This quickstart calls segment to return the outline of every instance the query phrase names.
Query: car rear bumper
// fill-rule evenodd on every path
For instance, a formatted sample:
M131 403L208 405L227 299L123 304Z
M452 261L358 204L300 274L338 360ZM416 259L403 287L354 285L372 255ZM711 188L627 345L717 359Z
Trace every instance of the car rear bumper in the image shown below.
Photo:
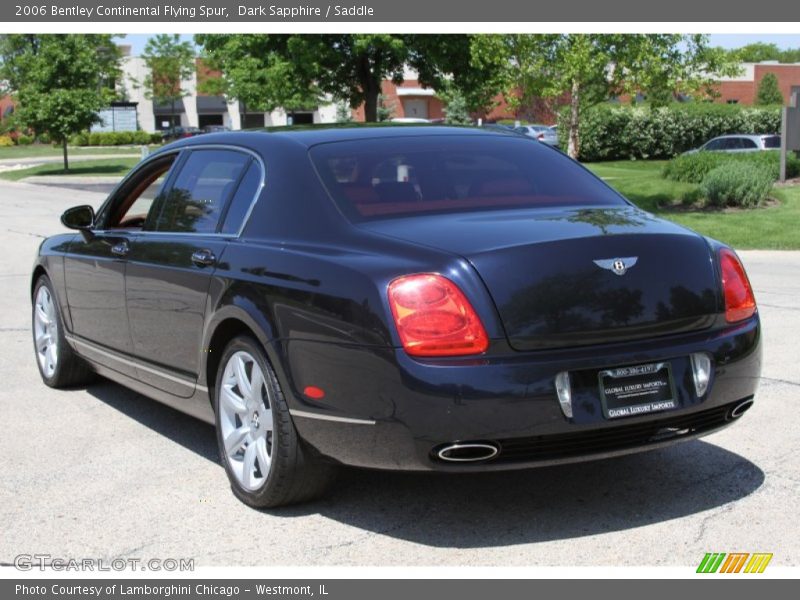
M344 464L381 469L456 471L510 469L595 459L660 447L711 433L737 420L732 411L744 402L751 402L756 390L761 368L760 326L757 316L734 327L638 342L553 351L503 352L476 359L417 361L398 349L339 345L302 341L290 342L282 346L291 368L284 386L296 426L301 437L323 455ZM604 418L597 383L597 371L606 368L666 361L671 365L678 409L645 415L611 420ZM438 451L451 443L478 442L494 446L499 451L492 459L473 462L447 462L438 457ZM709 391L701 398L694 390L689 354L702 351L712 355L713 367ZM559 405L554 383L557 372L571 371L573 383L573 418L566 418ZM311 384L326 391L322 400L304 399L298 392Z

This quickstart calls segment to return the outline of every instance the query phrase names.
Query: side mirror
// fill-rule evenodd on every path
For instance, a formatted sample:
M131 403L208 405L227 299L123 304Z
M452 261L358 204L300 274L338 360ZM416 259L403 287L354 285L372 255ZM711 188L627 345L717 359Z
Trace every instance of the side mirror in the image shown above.
M67 228L80 231L87 242L91 240L92 236L91 229L94 225L95 217L94 209L88 205L80 205L66 210L61 217L61 223Z

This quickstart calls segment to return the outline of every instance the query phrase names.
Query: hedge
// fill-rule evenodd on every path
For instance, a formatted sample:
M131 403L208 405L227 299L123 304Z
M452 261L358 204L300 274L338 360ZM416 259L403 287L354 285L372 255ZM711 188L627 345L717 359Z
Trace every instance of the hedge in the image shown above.
M732 161L713 169L705 176L700 187L707 204L720 207L727 206L735 206L745 208L755 207L761 204L767 197L772 188L774 180L766 171L754 164L740 161Z
M105 146L132 145L153 144L162 142L162 135L159 133L151 133L141 131L108 132L84 132L72 136L70 140L71 144L79 146Z
M654 108L644 105L602 104L582 111L579 131L580 137L579 159L583 161L595 161L629 159L667 159L699 146L715 136L732 133L774 133L780 131L781 118L779 107L747 107L723 104L689 102ZM561 138L566 139L568 109L563 109L559 116L559 130L564 133Z
M673 159L664 167L663 176L668 179L692 183L701 183L709 172L721 166L733 163L750 165L762 171L773 181L779 179L780 159L780 151L769 151L749 152L743 153L709 152L703 151L691 154L686 154ZM787 156L787 177L792 178L800 175L800 159L790 152Z

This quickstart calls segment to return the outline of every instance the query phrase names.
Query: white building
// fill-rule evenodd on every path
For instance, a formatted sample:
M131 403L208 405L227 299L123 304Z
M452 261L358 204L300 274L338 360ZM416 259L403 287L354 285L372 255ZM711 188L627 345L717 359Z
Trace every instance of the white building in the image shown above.
M288 125L290 116L281 109L266 113L245 111L245 107L238 102L227 102L223 97L199 94L197 90L197 68L190 79L183 81L182 88L186 95L173 106L169 105L156 105L146 97L143 83L147 75L147 68L144 58L130 55L130 46L121 44L122 55L122 79L118 85L123 90L127 100L137 104L138 122L142 130L153 132L168 129L174 113L175 125L201 127L212 125L223 125L234 130L270 126ZM332 102L320 106L312 111L296 111L293 116L293 124L317 123L330 123L336 121L336 105Z

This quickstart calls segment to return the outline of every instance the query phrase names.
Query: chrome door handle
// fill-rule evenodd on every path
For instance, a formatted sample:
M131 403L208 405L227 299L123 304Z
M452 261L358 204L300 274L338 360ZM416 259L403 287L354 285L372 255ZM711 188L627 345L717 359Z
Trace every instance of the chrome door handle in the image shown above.
M110 250L112 254L119 257L123 257L127 255L130 249L127 241L123 240L118 242L112 246Z
M196 251L192 254L191 259L194 264L200 267L211 266L216 262L216 258L214 254L209 250L205 249Z

